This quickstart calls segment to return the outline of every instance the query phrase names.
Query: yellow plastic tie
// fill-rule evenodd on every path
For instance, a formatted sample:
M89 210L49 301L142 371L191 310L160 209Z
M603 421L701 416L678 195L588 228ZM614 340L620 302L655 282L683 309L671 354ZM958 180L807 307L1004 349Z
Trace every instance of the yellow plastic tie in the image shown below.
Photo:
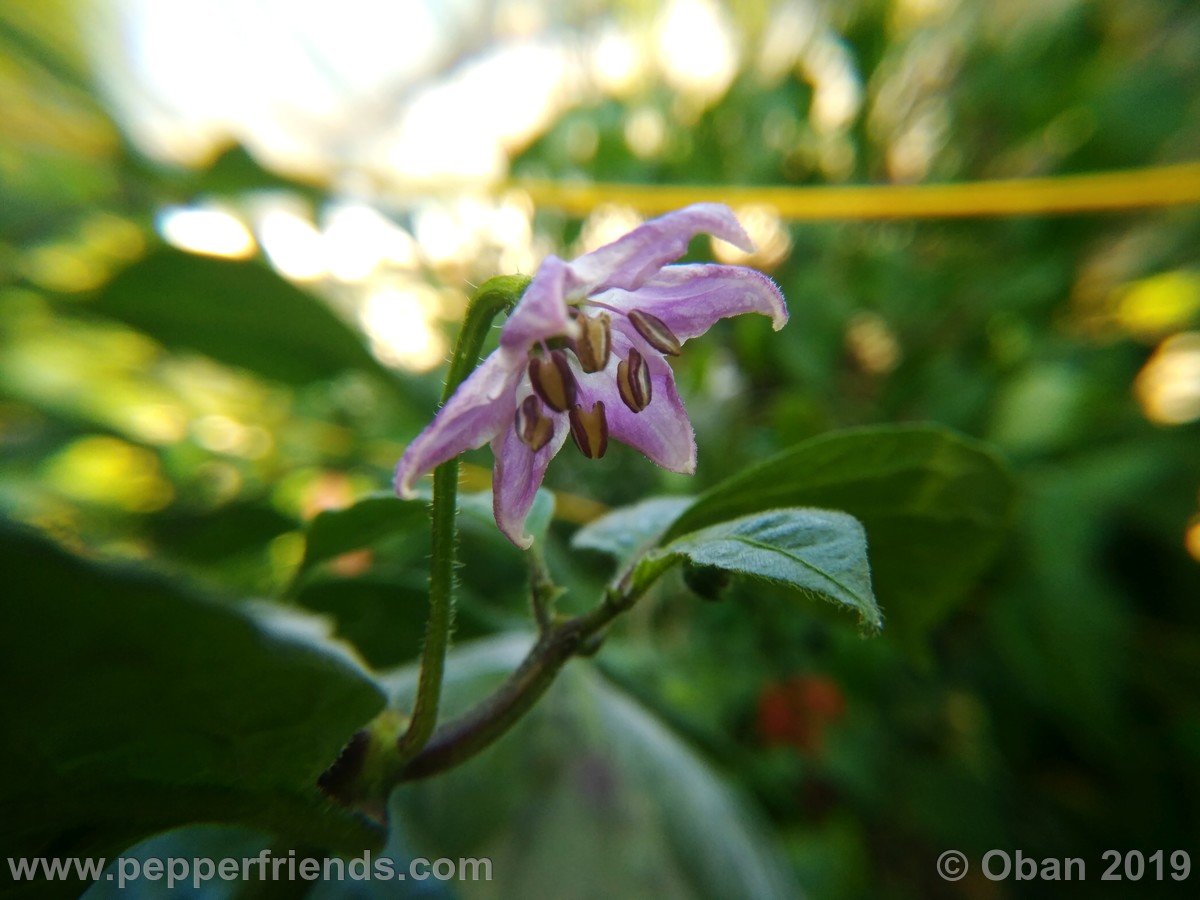
M941 184L826 186L751 186L665 185L607 183L567 183L539 180L519 180L510 185L528 193L535 204L581 216L604 204L621 204L649 216L663 213L697 202L720 202L733 206L768 205L785 219L813 221L1056 215L1200 204L1200 163L1191 163L1100 173Z

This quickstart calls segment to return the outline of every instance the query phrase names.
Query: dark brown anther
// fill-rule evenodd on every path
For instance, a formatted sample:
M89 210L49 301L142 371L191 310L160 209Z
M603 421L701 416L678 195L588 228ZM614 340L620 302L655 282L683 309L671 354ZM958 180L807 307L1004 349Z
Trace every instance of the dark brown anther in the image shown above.
M565 412L574 405L576 396L576 383L565 354L561 349L550 352L548 359L534 356L530 361L528 371L533 389L546 405L556 412Z
M576 445L584 456L591 459L597 459L603 457L606 451L608 439L608 426L603 402L597 400L590 411L586 411L580 406L574 406L569 415L571 434Z
M641 336L654 348L665 354L675 356L681 354L682 346L679 340L663 321L654 316L639 310L633 310L628 313L628 317L631 323Z
M574 340L572 345L584 373L594 373L604 369L609 359L611 348L610 316L605 313L592 317L577 311L573 314L580 329L579 337Z
M635 349L631 349L627 359L619 362L617 369L617 384L621 398L627 407L636 414L648 406L652 397L652 382L648 365L640 353Z
M551 419L543 415L540 401L537 396L529 395L517 408L514 419L514 427L519 438L535 453L545 447L553 435L553 423Z

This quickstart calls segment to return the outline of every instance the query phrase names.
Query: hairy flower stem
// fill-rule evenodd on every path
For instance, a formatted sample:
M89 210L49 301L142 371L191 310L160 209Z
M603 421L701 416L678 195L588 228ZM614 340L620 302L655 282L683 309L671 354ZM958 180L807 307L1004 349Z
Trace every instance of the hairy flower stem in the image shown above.
M539 637L515 671L492 694L462 716L437 728L414 753L399 754L399 743L389 737L389 713L356 735L337 762L321 777L321 788L329 795L383 822L387 796L397 784L436 775L469 760L507 733L542 696L571 657L595 654L610 622L629 609L674 562L673 557L644 557L626 568L606 590L598 606L576 617L555 620L551 604L561 590L552 580L541 558L531 557L531 597L539 627ZM424 679L428 670L423 665L418 679Z
M401 782L429 777L459 765L488 747L511 728L543 695L565 663L573 656L594 653L596 641L610 622L631 607L661 572L662 568L645 571L645 577L624 578L607 591L602 602L588 612L553 625L541 633L539 639L513 674L486 699L462 716L440 728L417 755L409 759L399 771L397 780Z
M564 591L555 584L549 572L541 546L535 542L528 552L530 579L530 593L531 607L538 630L539 636L544 636L550 629L553 622L555 601Z
M432 526L432 545L428 617L415 702L408 727L398 739L397 750L401 762L419 753L433 735L437 720L445 662L453 616L453 570L456 546L456 522L459 463L456 457L435 469L431 512ZM496 315L513 309L531 280L524 276L497 276L484 283L472 297L455 347L442 397L443 405L477 366L484 342Z

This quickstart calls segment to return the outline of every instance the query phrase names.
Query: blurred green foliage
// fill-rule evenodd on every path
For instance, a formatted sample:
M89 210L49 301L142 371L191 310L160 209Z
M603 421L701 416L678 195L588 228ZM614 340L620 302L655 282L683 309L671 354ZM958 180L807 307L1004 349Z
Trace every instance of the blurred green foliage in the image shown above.
M793 319L778 335L763 321L726 322L690 346L675 371L698 433L700 468L692 481L661 472L621 446L598 464L563 453L547 485L564 493L545 550L574 610L602 590L611 561L571 547L580 496L618 508L658 494L700 494L697 517L730 475L774 487L770 458L815 479L786 502L848 509L883 546L906 537L914 550L873 559L886 628L874 639L775 588L737 581L705 603L675 574L619 627L594 662L575 664L531 720L475 765L396 795L390 850L400 856L493 852L499 883L459 886L466 895L535 895L585 875L642 895L723 896L724 877L783 896L797 883L817 898L940 896L936 854L953 846L975 859L993 846L1097 862L1103 849L1200 848L1200 429L1195 416L1163 415L1164 384L1146 374L1169 340L1200 329L1200 213L1180 210L987 221L785 224L786 253L766 263L788 299ZM263 832L180 831L155 840L180 849L295 839L346 850L362 836L317 799L310 780L380 703L366 674L408 663L418 650L428 543L415 510L371 496L437 404L440 374L387 369L371 356L339 293L286 282L262 259L222 261L165 248L153 220L163 206L279 192L320 204L334 193L268 172L237 147L200 172L153 165L118 131L86 76L71 4L47 2L41 12L0 10L0 515L24 526L3 531L4 841L27 852L109 852L167 825L217 818ZM612 181L763 185L882 181L895 174L906 140L932 144L919 178L965 180L1177 162L1200 151L1200 11L1190 2L867 3L831 5L820 21L872 101L838 129L813 124L818 79L793 66L768 78L747 66L717 101L695 109L663 84L571 108L514 161L514 174ZM1016 478L1016 508L995 564L960 553L981 495L1003 491L990 470L905 473L913 446L890 448L898 473L870 490L817 483L823 465L842 472L835 428L934 422L995 446ZM450 661L465 686L516 661L507 631L528 627L523 559L481 516L464 516L458 639L493 637ZM332 643L254 631L248 598L325 615L366 664L337 660ZM185 697L224 691L229 706L181 708L176 732L142 730L138 704L148 671ZM188 786L195 771L225 772L237 759L236 802L216 814ZM548 209L536 211L538 232L565 253L587 226ZM221 734L232 718L246 735L192 759L180 733ZM92 680L64 685L55 673L81 671L77 643L111 647ZM769 20L755 4L733 5L749 47L766 40ZM321 546L324 517L353 517L358 537ZM630 138L636 115L664 129L652 153ZM438 289L461 290L461 268L421 273ZM333 666L342 695L321 694L332 682L306 679ZM975 873L961 886L971 895L992 895ZM639 4L619 4L620 21L637 22ZM196 671L213 652L229 669Z

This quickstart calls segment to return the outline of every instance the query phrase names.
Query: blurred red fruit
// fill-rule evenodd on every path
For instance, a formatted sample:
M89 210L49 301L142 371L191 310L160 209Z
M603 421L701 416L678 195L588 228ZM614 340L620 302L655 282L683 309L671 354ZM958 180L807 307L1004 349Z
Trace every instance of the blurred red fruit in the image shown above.
M827 726L842 717L846 710L845 696L838 683L825 676L794 676L786 681L768 684L759 695L757 725L760 738L769 746L790 745L805 754L815 754L821 750Z

